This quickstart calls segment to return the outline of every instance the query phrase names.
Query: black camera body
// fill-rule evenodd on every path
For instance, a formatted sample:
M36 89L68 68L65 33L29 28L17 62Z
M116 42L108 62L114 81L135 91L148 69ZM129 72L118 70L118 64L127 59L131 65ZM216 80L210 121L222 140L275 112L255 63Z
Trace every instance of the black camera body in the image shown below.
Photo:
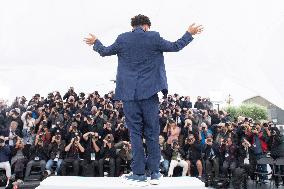
M0 139L0 144L4 143L5 141L2 139Z

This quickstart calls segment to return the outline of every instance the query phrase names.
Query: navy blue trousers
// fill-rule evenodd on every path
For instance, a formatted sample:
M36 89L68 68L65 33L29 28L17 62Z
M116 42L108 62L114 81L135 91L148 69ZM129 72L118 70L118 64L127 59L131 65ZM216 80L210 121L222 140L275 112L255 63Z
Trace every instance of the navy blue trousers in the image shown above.
M158 173L161 155L159 144L160 125L159 124L159 99L157 93L151 97L147 99L140 100L126 101L123 102L123 110L125 115L127 128L129 129L130 134L130 138L132 149L133 160L131 166L133 174L145 174L145 169L146 165L151 173ZM147 150L147 157L146 157L143 146L142 136L143 131L146 142Z

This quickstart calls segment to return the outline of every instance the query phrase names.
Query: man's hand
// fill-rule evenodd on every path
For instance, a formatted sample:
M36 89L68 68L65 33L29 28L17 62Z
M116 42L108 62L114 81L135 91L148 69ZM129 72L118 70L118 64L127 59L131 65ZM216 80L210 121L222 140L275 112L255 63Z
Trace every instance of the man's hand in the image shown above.
M86 44L90 45L90 46L94 44L97 39L97 37L90 33L89 32L90 37L88 38L84 38L84 40L86 43Z
M204 29L202 25L195 26L195 23L194 23L190 25L187 31L192 35L199 34L200 34L203 30Z

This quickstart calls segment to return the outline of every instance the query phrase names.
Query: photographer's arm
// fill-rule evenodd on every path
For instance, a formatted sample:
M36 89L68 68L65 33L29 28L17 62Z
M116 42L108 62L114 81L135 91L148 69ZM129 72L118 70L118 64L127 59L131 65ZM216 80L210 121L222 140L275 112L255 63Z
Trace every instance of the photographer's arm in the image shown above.
M65 151L68 152L70 149L74 141L74 138L72 138L70 143L65 147Z
M21 117L21 119L23 123L23 125L24 125L28 124L26 122L26 118L25 120L26 116L26 115L28 112L27 111L23 113Z
M35 121L35 125L38 125L40 122L42 118L42 113L40 113L39 116Z
M81 153L82 151L82 154L85 150L84 147L79 143L81 142L78 142L78 147Z
M86 142L88 139L88 135L92 132L88 132L83 135L83 138Z
M96 140L92 139L93 147L97 153L98 152L100 151L100 147L97 145Z

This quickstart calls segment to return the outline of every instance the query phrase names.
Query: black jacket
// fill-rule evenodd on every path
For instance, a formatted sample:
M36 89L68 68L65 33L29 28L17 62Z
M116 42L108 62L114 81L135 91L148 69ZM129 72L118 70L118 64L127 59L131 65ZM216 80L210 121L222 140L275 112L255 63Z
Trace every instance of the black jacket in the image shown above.
M116 149L113 145L111 148L108 148L108 146L104 147L103 145L100 151L100 154L101 158L116 158Z
M191 161L201 160L201 144L197 142L192 143L194 144L185 144L183 149L186 154L186 160L193 160Z
M39 157L39 160L43 160L47 161L48 160L47 149L48 149L46 145L42 146L44 147L38 145L34 146L36 145L32 145L30 149L30 155L28 159L30 160L28 161L35 160L36 157Z
M48 158L53 159L51 160L55 159L56 155L59 154L59 159L63 159L65 151L65 141L61 140L60 144L59 145L55 142L49 144L48 147Z
M205 157L204 155L204 157L206 160L212 158L211 148L213 151L215 156L219 158L220 156L220 149L218 144L217 143L213 143L211 146L206 144L204 150Z

